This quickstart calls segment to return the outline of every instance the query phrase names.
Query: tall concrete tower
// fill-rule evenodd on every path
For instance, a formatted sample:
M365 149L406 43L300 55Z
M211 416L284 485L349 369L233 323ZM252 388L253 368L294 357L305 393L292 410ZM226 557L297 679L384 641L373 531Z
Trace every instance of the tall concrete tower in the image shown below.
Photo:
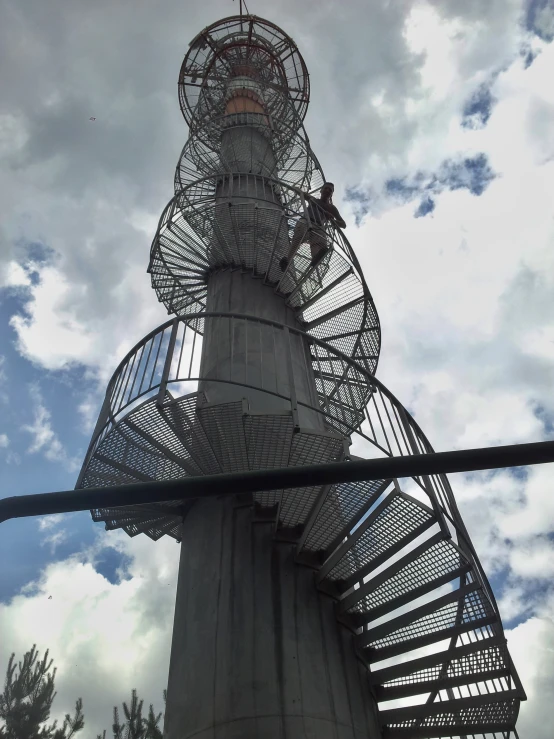
M219 21L201 32L191 43L179 75L179 102L191 134L176 168L175 195L163 213L152 245L149 269L155 291L174 318L144 337L124 358L111 379L77 486L85 487L354 459L432 452L429 442L406 408L374 377L381 343L377 313L354 252L336 222L316 199L325 179L302 124L310 98L307 68L293 40L274 24L256 17L239 15ZM460 517L445 475L288 489L249 495L223 488L220 497L93 510L93 518L132 536L143 533L155 540L166 534L182 543L164 730L167 739L356 739L487 736L513 737L522 690L508 653L495 600Z

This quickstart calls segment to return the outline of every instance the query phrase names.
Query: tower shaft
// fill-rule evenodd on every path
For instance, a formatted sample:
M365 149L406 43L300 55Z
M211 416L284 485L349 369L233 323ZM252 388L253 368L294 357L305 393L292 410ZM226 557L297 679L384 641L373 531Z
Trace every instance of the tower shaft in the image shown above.
M374 702L370 694L365 667L355 658L350 634L337 623L332 599L317 592L312 571L294 563L294 548L288 543L275 543L273 521L254 520L251 506L225 499L201 501L186 519L183 534L168 687L165 732L166 739L184 739L190 737L228 739L270 739L316 737L323 739L376 739L381 736Z

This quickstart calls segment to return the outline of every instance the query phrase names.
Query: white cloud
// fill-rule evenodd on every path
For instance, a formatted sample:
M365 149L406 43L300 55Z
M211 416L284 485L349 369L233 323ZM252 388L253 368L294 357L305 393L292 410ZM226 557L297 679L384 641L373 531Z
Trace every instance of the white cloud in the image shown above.
M53 532L42 538L41 542L41 546L48 546L51 554L55 554L55 553L59 546L68 540L69 536L69 532L65 529L60 529Z
M30 434L33 439L26 453L33 454L40 452L50 461L63 463L71 472L79 469L79 461L69 457L65 448L51 425L51 414L44 404L42 396L38 386L32 385L29 390L32 403L34 418L32 423L23 425L22 429Z
M12 260L3 265L0 265L1 269L0 274L0 287L26 287L31 284L28 272L22 265L17 262Z
M0 448L7 448L9 445L9 440L8 436L4 433L0 434Z
M52 515L42 516L37 520L40 531L48 531L52 529L57 527L65 518L65 514L50 514Z
M110 727L113 705L129 698L132 687L137 689L140 696L163 711L162 690L166 687L179 549L173 540L164 540L155 544L142 538L132 539L113 531L109 536L101 534L94 547L67 560L46 566L38 578L7 604L0 604L0 665L5 665L12 650L20 657L34 642L42 653L48 648L58 670L56 681L57 696L54 706L54 718L71 711L77 697L83 696L86 726L85 735L91 737ZM96 571L94 564L107 544L131 559L125 577L117 584L111 583Z
M51 554L54 554L59 546L68 540L70 534L67 528L61 526L67 522L71 525L68 521L68 517L64 514L52 514L54 515L43 516L38 519L38 526L41 537L40 540L40 545L49 548Z
M508 644L513 660L518 670L529 700L522 704L518 726L520 736L527 736L536 739L550 739L552 732L551 716L552 712L551 699L554 692L554 624L553 619L554 611L551 611L549 618L532 618L507 632Z

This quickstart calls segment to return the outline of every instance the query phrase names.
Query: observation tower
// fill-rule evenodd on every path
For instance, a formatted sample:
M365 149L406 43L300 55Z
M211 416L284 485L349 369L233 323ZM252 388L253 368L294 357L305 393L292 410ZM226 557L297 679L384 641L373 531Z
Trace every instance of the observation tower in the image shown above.
M191 43L179 73L179 102L190 133L175 172L175 195L164 210L151 249L149 271L155 293L173 317L140 341L124 358L111 379L76 487L82 488L375 457L431 453L432 447L415 420L375 375L380 347L380 326L374 303L352 248L334 220L327 218L313 198L326 180L303 126L310 95L307 67L293 40L274 24L249 14L224 19L204 29ZM440 475L277 490L250 495L234 489L196 500L92 510L94 520L157 540L166 534L181 543L165 725L166 739L409 739L437 737L516 737L515 724L523 691L509 655L495 599L461 519L447 477Z

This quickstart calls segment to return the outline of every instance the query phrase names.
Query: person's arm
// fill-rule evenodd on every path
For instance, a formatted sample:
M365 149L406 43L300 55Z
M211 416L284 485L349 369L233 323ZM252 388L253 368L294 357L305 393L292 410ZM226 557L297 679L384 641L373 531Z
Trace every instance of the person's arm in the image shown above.
M346 224L342 217L341 216L337 208L333 205L332 207L331 205L332 210L332 214L334 219L341 229L342 228L346 228Z

